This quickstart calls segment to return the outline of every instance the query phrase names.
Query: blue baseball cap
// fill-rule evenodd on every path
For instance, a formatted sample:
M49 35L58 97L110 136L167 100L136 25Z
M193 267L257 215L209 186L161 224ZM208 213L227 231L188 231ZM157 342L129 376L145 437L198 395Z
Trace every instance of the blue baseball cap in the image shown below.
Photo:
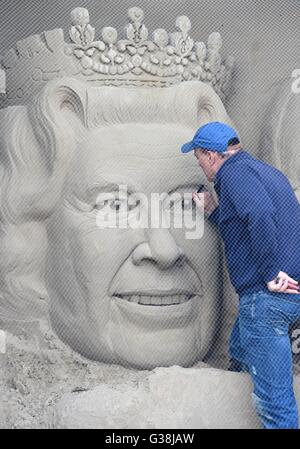
M224 153L227 149L229 140L233 138L239 138L235 130L226 124L221 122L209 122L198 129L192 140L181 147L181 152L184 153L190 152L196 148L201 148L209 150Z

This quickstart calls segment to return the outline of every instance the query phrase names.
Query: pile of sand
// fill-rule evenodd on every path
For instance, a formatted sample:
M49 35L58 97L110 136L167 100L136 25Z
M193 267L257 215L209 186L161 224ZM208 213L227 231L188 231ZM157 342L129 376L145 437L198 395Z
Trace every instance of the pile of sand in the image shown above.
M6 354L0 354L0 428L120 428L254 428L259 426L251 401L251 382L248 375L228 372L200 363L190 369L177 366L166 368L157 368L153 371L128 369L118 365L109 365L90 361L77 354L61 342L46 323L25 323L18 322L6 327ZM295 376L295 389L300 403L300 376Z

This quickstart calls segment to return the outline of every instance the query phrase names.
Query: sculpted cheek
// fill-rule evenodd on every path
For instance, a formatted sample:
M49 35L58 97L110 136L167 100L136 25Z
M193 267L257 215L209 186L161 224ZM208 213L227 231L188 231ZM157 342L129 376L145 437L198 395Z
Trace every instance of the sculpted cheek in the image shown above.
M108 284L120 265L129 257L134 248L143 238L143 233L130 229L100 229L97 227L95 217L91 215L80 218L80 226L78 221L69 227L68 236L72 260L75 270L81 280L91 283L90 287L92 288L94 284Z

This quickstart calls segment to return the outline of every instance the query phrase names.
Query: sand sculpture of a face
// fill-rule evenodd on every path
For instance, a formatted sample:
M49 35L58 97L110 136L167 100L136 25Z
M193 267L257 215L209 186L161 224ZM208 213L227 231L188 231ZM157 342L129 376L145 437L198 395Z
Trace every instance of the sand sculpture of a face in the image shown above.
M175 365L189 366L205 357L213 346L222 308L222 262L220 241L213 227L205 221L204 234L200 239L187 239L184 228L100 228L97 223L98 197L108 194L107 203L115 213L120 186L127 186L128 197L140 193L149 198L151 194L191 192L206 181L192 153L185 155L180 153L180 146L190 139L200 125L213 120L229 121L222 102L211 86L200 81L187 81L168 87L95 87L90 83L67 77L48 82L42 90L31 98L26 106L14 106L0 111L2 163L1 172L1 216L2 224L1 290L2 294L0 313L21 317L42 309L43 297L48 301L52 326L63 341L85 356L99 361L143 368ZM126 212L133 215L139 213L139 206L134 206Z

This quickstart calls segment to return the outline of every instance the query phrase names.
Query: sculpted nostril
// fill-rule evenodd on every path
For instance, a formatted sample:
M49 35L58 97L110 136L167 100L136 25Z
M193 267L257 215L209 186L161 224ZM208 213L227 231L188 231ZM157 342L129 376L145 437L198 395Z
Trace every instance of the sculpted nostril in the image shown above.
M153 251L147 242L143 242L137 247L135 249L132 254L132 260L135 265L139 265L143 260L150 260L155 262L163 269L169 268L172 265L176 264L180 264L184 256L184 252L180 246L174 245L170 248L171 247L164 248L160 248L158 252L155 247Z
M136 265L140 264L143 259L151 259L152 257L151 250L148 244L148 243L145 242L136 247L132 254L132 260L135 265Z
M171 251L169 251L164 254L159 254L158 258L154 256L154 260L162 267L160 268L168 268L173 265L179 263L182 259L183 251L178 249L179 248L175 248Z

